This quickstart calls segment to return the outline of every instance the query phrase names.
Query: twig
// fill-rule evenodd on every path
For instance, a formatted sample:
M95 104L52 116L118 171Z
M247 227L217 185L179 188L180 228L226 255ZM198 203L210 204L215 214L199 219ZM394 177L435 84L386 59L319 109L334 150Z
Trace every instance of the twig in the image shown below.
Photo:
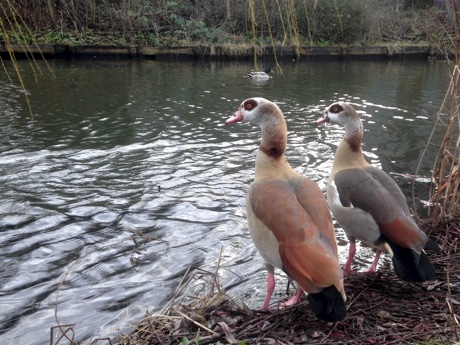
M202 328L207 331L215 335L220 335L207 327L194 320L188 316L177 309L176 308L172 308L174 311L186 319L192 322L199 327Z
M458 321L452 305L452 297L450 283L450 264L448 261L446 271L446 280L448 292L448 296L446 299L446 301L451 312L454 323L454 327L455 333L457 340L459 339L458 326Z

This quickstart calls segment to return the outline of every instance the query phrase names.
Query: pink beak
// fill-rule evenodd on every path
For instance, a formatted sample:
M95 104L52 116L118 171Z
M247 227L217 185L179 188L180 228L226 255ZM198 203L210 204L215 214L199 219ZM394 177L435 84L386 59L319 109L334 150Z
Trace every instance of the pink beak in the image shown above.
M225 124L230 124L238 122L241 122L243 120L243 116L240 108L238 108L238 109L234 114L234 115L225 121Z
M330 121L330 119L327 114L326 112L321 118L316 121L316 124L320 124L325 123Z

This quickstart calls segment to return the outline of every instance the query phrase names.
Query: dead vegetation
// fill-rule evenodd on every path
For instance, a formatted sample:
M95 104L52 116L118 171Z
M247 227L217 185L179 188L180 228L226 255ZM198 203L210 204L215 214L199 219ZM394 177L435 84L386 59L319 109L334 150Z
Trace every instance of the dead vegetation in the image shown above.
M241 302L229 297L219 284L218 263L215 272L199 271L181 282L170 302L159 313L148 315L139 322L132 333L123 335L113 340L113 344L126 345L169 344L329 344L452 344L460 340L459 328L460 288L460 254L457 249L460 233L459 217L434 226L429 223L422 225L443 248L442 253L429 255L437 270L436 280L422 284L405 282L397 278L390 267L384 267L374 274L358 273L345 278L345 286L348 297L346 320L335 323L327 323L316 318L311 311L306 300L294 306L269 312L250 309Z
M430 192L430 202L429 217L439 222L454 215L459 214L460 210L459 202L460 194L460 179L458 178L459 150L460 146L459 123L458 84L460 75L459 62L460 57L456 57L456 62L453 66L451 72L451 82L444 101L438 114L436 124L433 129L433 132L440 129L443 134L442 140L438 147L438 154L435 162L433 168L432 180L433 184Z

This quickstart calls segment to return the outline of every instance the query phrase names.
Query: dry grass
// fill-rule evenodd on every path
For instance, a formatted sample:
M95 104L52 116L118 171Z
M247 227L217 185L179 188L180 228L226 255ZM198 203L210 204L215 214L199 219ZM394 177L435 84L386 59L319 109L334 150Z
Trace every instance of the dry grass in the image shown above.
M294 306L269 312L250 309L240 302L230 298L220 286L218 280L218 265L214 272L201 271L182 281L170 303L159 313L147 316L139 322L132 333L121 336L114 340L114 344L134 345L161 344L195 343L196 338L200 345L211 344L420 344L452 344L459 340L460 255L457 246L460 236L460 218L453 218L433 228L428 222L422 225L443 248L441 253L432 255L428 253L436 268L436 280L422 284L405 282L398 279L390 267L384 267L375 274L355 274L345 278L345 286L348 297L347 303L348 313L345 320L337 323L327 323L316 318L311 311L306 300Z
M431 202L429 216L439 222L460 212L460 178L458 178L458 172L460 149L459 115L458 92L458 86L460 75L460 70L459 66L460 58L457 58L455 66L453 65L451 76L451 82L445 98L437 117L438 118L432 132L440 131L444 134L439 145L438 154L433 167L432 181L433 181L430 197Z

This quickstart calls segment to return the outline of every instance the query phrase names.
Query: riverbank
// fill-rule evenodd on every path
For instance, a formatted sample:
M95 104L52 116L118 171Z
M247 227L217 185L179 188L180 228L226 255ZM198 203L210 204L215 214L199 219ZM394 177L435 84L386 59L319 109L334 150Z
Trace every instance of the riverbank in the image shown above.
M200 272L184 278L170 302L156 315L148 315L138 323L132 333L120 335L113 340L113 344L122 345L173 344L223 344L328 344L332 345L369 344L423 344L430 345L459 344L458 316L456 311L458 302L453 297L460 293L460 277L457 273L460 266L460 253L451 246L459 240L458 217L434 226L428 222L420 225L436 242L445 244L442 253L430 253L430 258L436 268L436 279L430 282L418 283L405 282L396 277L390 268L382 269L374 273L363 273L353 274L344 279L344 283L348 298L346 320L334 323L327 323L316 318L311 311L305 299L296 305L269 312L251 309L239 301L228 297L218 281L218 266L215 272ZM201 293L197 293L195 285L203 286Z
M274 48L269 46L260 46L255 48L249 45L200 45L176 47L126 46L86 45L82 46L64 45L11 45L8 50L5 44L0 44L0 58L5 59L10 58L10 53L14 54L16 59L22 59L30 57L51 59L52 58L76 58L99 57L126 58L135 58L159 60L200 59L222 60L243 59L253 59L255 52L260 59L271 59L275 57L280 60L306 60L327 59L331 60L350 59L423 59L436 58L442 54L428 44L411 44L407 45L399 44L364 46L278 46Z

